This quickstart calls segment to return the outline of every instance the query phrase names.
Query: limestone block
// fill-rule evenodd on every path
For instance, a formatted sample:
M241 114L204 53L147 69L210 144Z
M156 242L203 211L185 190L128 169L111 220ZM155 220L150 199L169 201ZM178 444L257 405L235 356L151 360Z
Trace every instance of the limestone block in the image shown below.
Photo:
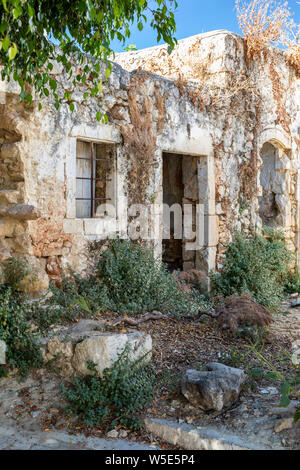
M0 190L0 205L13 204L17 204L19 201L20 195L19 191L15 190Z
M14 223L11 219L0 219L0 238L8 237L12 237L14 233L15 224Z
M11 244L11 247L15 253L33 255L33 250L31 237L28 234L24 233L23 234L16 236Z
M0 338L0 365L2 365L6 364L6 355L7 347L6 343L2 340Z
M14 218L18 220L35 220L42 216L41 215L38 209L35 207L31 205L23 204L15 204L10 206L4 207L6 206L0 206L0 216L5 217L9 217Z
M0 263L1 263L6 260L10 258L11 256L11 254L9 250L7 249L4 249L0 250Z
M126 334L103 333L89 338L76 345L75 349L75 353L72 360L72 364L76 372L80 374L85 375L90 372L87 367L87 361L91 361L95 363L100 374L107 368L110 368L124 350L127 345L130 347L130 356L132 360L136 360L146 355L145 360L150 360L152 348L152 340L151 336L143 332L134 332Z
M29 265L32 272L27 276L26 276L22 282L24 289L29 293L33 295L41 293L49 288L49 278L45 270L46 266L46 260L42 259L38 259L33 257L28 257Z
M213 410L220 411L225 407L230 406L238 400L242 387L246 380L247 376L242 370L230 367L217 363L211 363L206 366L206 371L187 370L183 378L181 390L184 396L196 407L206 411Z
M65 233L70 234L83 233L83 219L65 219L63 222L63 228Z
M71 342L70 341L66 342L62 342L56 337L52 337L49 341L47 346L49 354L51 354L53 357L57 355L61 355L65 357L66 358L72 358L73 356L73 347Z

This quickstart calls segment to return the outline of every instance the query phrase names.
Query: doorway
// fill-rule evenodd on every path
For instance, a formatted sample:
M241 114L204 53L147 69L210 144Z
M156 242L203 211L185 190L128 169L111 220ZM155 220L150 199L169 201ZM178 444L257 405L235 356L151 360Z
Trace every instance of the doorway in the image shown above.
M186 250L186 244L194 242L196 238L196 207L199 201L198 176L198 166L199 158L194 156L169 153L163 153L163 182L164 226L169 223L168 229L164 234L162 243L163 260L168 266L170 270L179 270L188 271L196 268L196 251ZM188 228L183 226L185 218L184 210L187 210L188 204L190 213ZM170 211L172 207L175 209Z

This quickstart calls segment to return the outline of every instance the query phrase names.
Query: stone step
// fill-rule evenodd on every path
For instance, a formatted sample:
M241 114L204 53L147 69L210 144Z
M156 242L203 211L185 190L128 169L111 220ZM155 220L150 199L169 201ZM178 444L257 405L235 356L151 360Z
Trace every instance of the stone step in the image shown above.
M270 450L270 448L259 444L255 444L246 440L242 439L238 436L222 430L210 427L204 427L200 429L190 425L184 424L178 424L168 420L147 418L144 420L145 424L146 430L154 436L159 438L163 441L179 447L186 450Z

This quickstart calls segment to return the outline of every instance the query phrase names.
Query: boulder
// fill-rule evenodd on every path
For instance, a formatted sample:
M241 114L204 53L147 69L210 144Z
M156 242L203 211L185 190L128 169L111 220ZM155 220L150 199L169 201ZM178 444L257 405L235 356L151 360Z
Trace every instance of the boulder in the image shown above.
M143 332L133 331L126 333L107 333L105 330L105 321L101 320L95 320L81 319L76 323L68 327L62 326L53 328L50 333L50 337L43 340L43 356L45 361L50 361L56 358L56 363L60 370L60 374L65 377L70 377L74 375L85 375L90 373L87 366L87 360L96 364L100 374L102 374L104 369L112 366L128 344L130 347L130 357L134 360L138 359L146 355L145 360L150 360L152 349L152 340L151 336Z
M190 369L186 371L183 377L181 389L183 394L192 405L204 411L208 411L212 410L221 411L222 409L232 405L238 400L242 387L248 377L242 370L230 367L217 363L208 363L205 371L199 371Z
M0 365L2 365L6 364L6 355L7 347L6 343L2 340L0 340Z
M87 369L87 361L91 361L96 364L98 370L101 376L105 368L110 368L127 346L130 346L130 357L132 360L136 360L146 355L145 360L151 360L152 340L151 336L143 332L134 331L126 334L112 333L101 333L84 340L76 345L72 363L74 370L80 375L85 375L91 372Z

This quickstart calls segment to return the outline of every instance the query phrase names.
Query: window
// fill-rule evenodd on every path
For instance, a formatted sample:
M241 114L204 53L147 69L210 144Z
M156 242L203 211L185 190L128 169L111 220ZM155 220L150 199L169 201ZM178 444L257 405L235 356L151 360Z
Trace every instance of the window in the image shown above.
M107 215L105 208L106 203L114 204L115 150L115 144L99 143L77 140L76 153L76 218L92 218Z

